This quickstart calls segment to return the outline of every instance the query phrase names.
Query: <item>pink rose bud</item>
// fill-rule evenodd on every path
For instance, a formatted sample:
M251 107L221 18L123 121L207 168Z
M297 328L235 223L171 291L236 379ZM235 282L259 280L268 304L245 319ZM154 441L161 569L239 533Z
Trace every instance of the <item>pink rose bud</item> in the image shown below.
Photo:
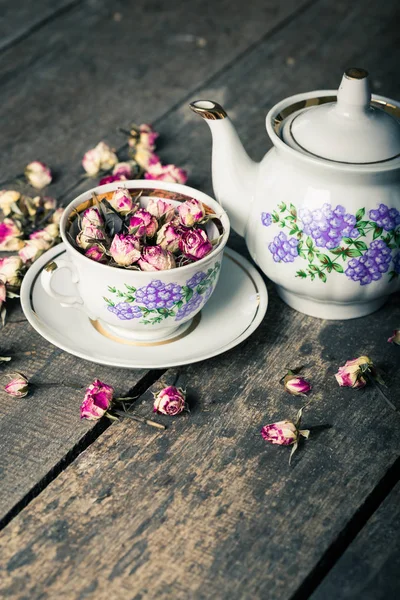
M142 271L156 271L167 270L175 268L176 266L175 260L173 254L167 250L164 250L161 246L157 245L155 246L147 246L143 248L141 257L138 263Z
M86 225L82 231L77 235L76 240L79 247L85 249L92 244L105 240L105 236L104 231L100 228L94 225Z
M146 124L142 124L139 128L140 140L140 144L153 150L154 150L155 146L155 142L159 135L156 131L154 131L151 125Z
M9 218L5 218L0 224L0 250L9 251L19 250L25 243L18 237L21 235L21 232L13 220Z
M45 187L50 184L52 180L52 176L51 171L44 163L38 161L34 161L29 163L25 169L25 175L28 181L33 187L37 189L41 189Z
M187 175L186 171L173 165L162 165L161 162L156 162L154 163L150 163L144 176L146 180L147 179L152 180L157 180L169 182L185 184L187 180Z
M181 235L177 228L170 224L171 223L167 223L161 227L157 234L157 244L163 248L173 253L177 252L179 248L179 242Z
M43 205L46 210L55 210L57 205L57 202L55 198L49 197L44 197L43 200Z
M21 194L19 192L11 190L0 190L0 208L4 215L7 216L11 213L12 209L12 205L16 203L21 198Z
M184 410L185 406L186 395L185 391L174 386L169 386L160 391L159 393L154 395L154 399L153 412L155 412L171 416L179 415Z
M54 224L59 225L61 218L64 212L64 209L60 207L61 208L56 209L53 214L51 218L51 220Z
M285 420L271 424L267 425L262 428L261 433L263 439L273 444L284 445L290 445L295 443L298 439L299 435L296 427L291 421Z
M190 199L183 203L178 207L179 218L182 225L188 227L192 227L196 224L203 220L205 216L205 210L202 203L201 203L195 199Z
M159 161L159 157L153 152L151 148L139 142L135 148L135 153L134 158L140 167L145 171L149 169L151 165Z
M87 227L91 226L96 227L101 227L104 225L104 221L97 208L95 207L90 207L84 211L82 215L81 228L83 231Z
M33 239L26 240L24 247L19 250L18 255L22 259L23 263L33 262L39 258L43 253L51 247L52 243L48 238L51 236L46 236L42 237L38 236Z
M398 329L397 329L393 331L393 334L387 341L396 345L400 345L400 330Z
M93 245L85 250L85 256L97 262L105 262L105 255L104 253L99 246L95 245Z
M170 222L174 218L175 214L175 209L173 205L162 200L158 199L150 199L146 208L149 213L158 219L163 218L164 222Z
M0 279L6 284L8 284L13 287L19 287L21 281L20 272L22 268L22 259L18 256L12 256L0 258Z
M290 372L284 377L284 386L286 391L293 395L304 395L308 393L311 389L311 385L303 378L295 375Z
M308 439L310 432L309 430L299 430L301 422L303 407L298 411L295 423L288 420L281 421L264 426L261 430L261 434L263 439L273 444L288 446L293 444L293 448L290 454L289 460L289 464L291 463L291 459L298 446L299 435L307 439Z
M212 249L212 245L204 231L198 228L196 228L184 231L179 242L179 248L185 256L194 260L198 260L210 253Z
M141 257L140 242L136 236L128 234L116 234L113 239L110 249L110 253L115 262L119 265L124 266L129 266L138 261Z
M15 377L8 375L11 379L4 387L4 391L8 394L14 397L20 398L25 397L28 393L28 382L27 378L20 373L15 373Z
M85 153L82 162L83 167L88 174L88 175L93 176L97 174L101 170L110 170L118 161L116 154L112 150L105 142L100 142L96 147Z
M118 162L114 167L112 173L112 175L116 176L123 177L126 179L130 179L132 176L132 164L128 162Z
M131 196L128 190L124 188L118 188L114 193L110 201L111 206L118 212L125 215L132 211L135 205Z
M116 175L107 175L109 176L102 177L99 182L99 186L104 185L115 182L116 181L121 181L125 180L125 177L124 176Z
M80 413L81 419L94 420L100 419L110 407L112 402L114 391L112 387L96 379L86 390L85 396L80 408Z
M361 357L347 361L343 367L339 367L338 373L334 375L340 387L363 388L366 384L366 380L363 376L363 374L369 371L373 368L373 364L370 358L366 356L361 356Z
M145 235L148 237L152 237L156 234L158 227L158 222L156 218L144 209L140 209L130 218L129 223L128 230L138 236L141 237Z

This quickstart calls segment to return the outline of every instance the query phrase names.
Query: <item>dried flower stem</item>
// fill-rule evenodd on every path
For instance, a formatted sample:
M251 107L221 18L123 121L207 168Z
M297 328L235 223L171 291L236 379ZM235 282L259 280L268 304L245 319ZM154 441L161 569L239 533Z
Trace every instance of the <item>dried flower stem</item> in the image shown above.
M151 420L140 417L137 416L127 412L121 411L117 409L113 409L113 412L118 415L122 417L126 417L153 427L164 430L166 429L166 426Z
M373 385L376 388L380 395L390 407L392 410L396 411L398 410L396 406L391 402L383 392L380 387L378 383L375 381L374 377L372 377L368 371L364 371L364 374L367 378Z

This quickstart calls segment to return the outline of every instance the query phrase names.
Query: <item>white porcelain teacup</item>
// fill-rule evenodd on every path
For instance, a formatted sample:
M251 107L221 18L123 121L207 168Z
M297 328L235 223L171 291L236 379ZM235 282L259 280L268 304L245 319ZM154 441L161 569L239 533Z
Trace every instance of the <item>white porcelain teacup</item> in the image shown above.
M186 329L196 314L200 312L214 291L219 275L223 253L230 231L229 219L220 205L209 196L193 188L178 184L147 180L116 181L115 182L94 188L82 194L67 206L60 223L60 233L67 250L64 257L55 259L48 269L42 270L41 281L46 292L64 307L72 307L84 311L91 320L96 322L109 334L127 339L149 341L167 339L177 334L178 329ZM208 211L216 213L223 228L222 236L211 218L207 224L211 238L221 237L219 243L209 255L188 265L168 270L149 272L119 268L99 263L83 255L71 242L71 238L67 234L73 215L90 206L93 192L100 196L121 187L138 191L142 190L141 203L144 207L150 198L163 198L176 205L190 198L194 198L203 203ZM76 284L77 292L76 296L67 296L56 291L52 285L53 274L63 267L70 271L72 282Z

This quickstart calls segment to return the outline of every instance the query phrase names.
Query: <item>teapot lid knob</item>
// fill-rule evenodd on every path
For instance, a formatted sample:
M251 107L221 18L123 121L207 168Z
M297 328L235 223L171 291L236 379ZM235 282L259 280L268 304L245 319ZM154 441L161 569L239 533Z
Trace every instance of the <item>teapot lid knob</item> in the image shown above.
M364 69L352 67L345 71L337 93L337 102L307 108L295 114L288 124L283 127L282 134L284 141L298 150L329 160L346 163L365 164L385 161L400 156L400 124L395 118L375 105L371 105L371 95L368 72Z

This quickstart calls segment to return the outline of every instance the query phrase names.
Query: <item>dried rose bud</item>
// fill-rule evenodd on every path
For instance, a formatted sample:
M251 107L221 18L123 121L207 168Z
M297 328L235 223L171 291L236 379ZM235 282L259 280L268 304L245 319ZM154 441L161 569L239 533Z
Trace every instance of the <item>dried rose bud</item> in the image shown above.
M104 231L100 228L96 226L86 225L82 230L76 237L76 241L79 247L85 249L97 241L101 242L105 240L105 236Z
M91 207L87 209L82 213L81 227L83 231L87 226L101 227L104 225L104 221L97 208L95 207Z
M151 125L147 124L141 124L139 128L140 139L140 143L154 151L155 145L155 141L159 136L158 132L154 131Z
M261 434L263 439L273 444L282 445L293 445L293 448L289 458L289 465L292 457L298 446L298 442L300 435L308 439L310 432L309 430L301 430L299 429L301 422L303 408L301 408L298 413L296 418L296 422L294 423L288 420L281 421L264 426L261 430Z
M134 159L141 168L146 171L151 167L151 165L156 163L159 161L159 157L153 152L151 148L139 142L135 148Z
M283 382L285 390L289 393L293 395L306 395L311 389L310 383L303 378L298 376L291 371L289 371L287 375L284 377Z
M398 329L397 329L393 331L393 335L387 340L389 343L394 343L392 344L400 345L400 330Z
M23 263L33 262L37 260L43 253L51 247L52 242L47 239L44 239L40 237L35 237L37 238L27 240L22 248L18 252L19 257L22 259Z
M9 251L19 250L25 243L20 239L21 232L13 220L9 218L5 218L0 224L0 250Z
M196 224L203 220L205 216L205 210L203 204L195 199L189 199L178 207L179 218L182 225L188 227L192 227Z
M133 233L138 236L141 237L145 235L148 237L152 237L156 234L158 227L158 223L157 219L146 210L141 208L130 218L128 228L129 232Z
M85 251L85 256L97 262L105 262L105 254L103 250L97 245L92 245L94 246L88 247Z
M113 169L112 174L114 176L124 177L126 179L130 179L132 176L132 164L129 162L120 162L115 165Z
M59 236L59 227L58 225L54 223L51 223L45 227L43 231L49 235L53 240L57 239Z
M81 419L94 420L100 419L110 407L113 399L114 389L110 386L102 382L98 378L91 383L86 390L85 396L80 408L80 413Z
M136 236L128 234L116 234L113 239L110 249L110 253L115 262L119 265L124 266L129 266L136 262L140 259L141 255L140 242Z
M162 165L161 162L153 162L155 163L150 163L144 176L146 180L147 179L152 180L157 180L169 182L185 184L187 180L187 174L185 170L179 168L172 164L168 165Z
M201 259L212 251L212 245L204 231L198 228L194 228L183 232L179 244L180 249L185 256L194 260L199 260Z
M21 198L21 194L19 192L12 190L2 190L0 193L0 208L5 216L7 216L11 213L12 205L14 204Z
M4 391L8 394L14 397L20 398L25 397L28 393L28 380L25 376L20 373L16 373L13 375L8 375L11 379L4 387Z
M365 386L367 382L363 374L369 371L373 368L373 363L368 356L361 356L361 357L347 361L344 366L340 367L338 371L335 375L336 380L341 387L361 388Z
M33 187L37 189L41 189L45 187L51 183L52 179L52 175L51 171L49 167L43 163L39 161L34 161L29 163L25 169L25 175L28 181Z
M142 271L156 271L167 270L175 268L176 266L175 260L173 254L167 250L164 250L161 246L158 245L154 246L148 246L144 247L138 263Z
M50 243L52 242L54 238L50 234L49 232L44 229L36 231L29 235L29 239L32 240L42 240L45 242Z
M64 209L60 207L61 208L56 209L51 218L52 223L59 225L61 218L64 212Z
M100 142L96 147L85 153L82 161L82 165L86 172L91 176L97 175L100 170L110 170L118 161L116 154L112 150L105 142Z
M118 212L125 215L132 211L134 207L134 203L130 194L128 190L124 188L118 188L114 193L110 201L111 206Z
M153 412L155 412L171 416L174 416L181 413L185 407L186 393L183 389L173 386L169 386L160 391L159 393L154 395L154 399Z
M164 222L170 222L174 217L175 213L175 209L173 205L160 199L150 199L147 205L146 210L158 219L163 218Z
M13 287L19 287L21 281L20 272L22 268L22 262L19 256L12 256L0 258L0 279L6 284L8 284Z
M179 248L179 242L181 235L178 229L169 223L167 223L161 227L157 234L157 244L163 248L173 253L177 252Z
M57 202L55 198L49 197L48 198L47 196L43 198L43 207L47 210L55 210L57 205Z

